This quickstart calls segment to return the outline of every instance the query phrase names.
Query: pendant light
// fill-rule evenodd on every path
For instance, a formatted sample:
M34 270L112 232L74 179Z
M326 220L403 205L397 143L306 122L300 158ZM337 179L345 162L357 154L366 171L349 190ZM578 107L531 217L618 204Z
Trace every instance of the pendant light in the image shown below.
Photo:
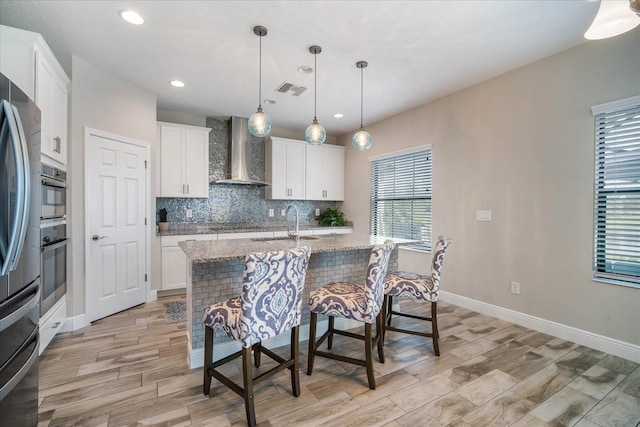
M359 131L352 136L352 144L354 148L358 151L363 151L368 149L372 146L373 140L370 134L364 129L363 124L363 71L369 64L365 61L360 61L356 63L356 67L361 70L361 123Z
M260 37L259 84L259 105L256 112L252 115L250 117L248 121L248 127L251 134L257 137L265 137L270 134L272 125L271 120L263 111L261 105L261 45L262 37L267 35L267 29L262 26L255 26L253 29L254 34Z
M591 25L584 35L585 39L596 40L617 36L631 30L640 24L640 14L638 10L640 7L640 1L636 0L629 1L625 0L601 0L598 12Z
M324 127L318 123L316 115L317 99L317 54L321 53L321 47L313 45L308 49L314 56L314 118L311 125L305 130L305 139L308 144L313 145L319 145L324 143L326 139L326 131Z

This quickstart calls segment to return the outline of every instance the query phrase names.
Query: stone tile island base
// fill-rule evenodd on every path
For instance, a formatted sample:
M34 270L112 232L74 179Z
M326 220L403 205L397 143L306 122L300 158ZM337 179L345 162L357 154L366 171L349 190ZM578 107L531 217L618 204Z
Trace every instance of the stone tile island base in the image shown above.
M191 368L202 367L204 338L203 313L204 308L213 303L241 295L244 259L233 259L198 263L188 262L187 271L187 317L189 364ZM309 333L309 313L308 304L310 293L330 282L337 281L346 281L364 284L371 249L351 249L339 251L312 253L307 272L304 298L302 304L302 325L300 329L300 341L307 340ZM240 349L240 345L226 336L224 332L216 328L214 338L216 345L214 357L217 360ZM284 334L264 342L267 346L276 347L289 345L289 334ZM363 324L336 317L336 327L341 328L356 327ZM389 270L397 270L398 251L396 247L392 254L389 263ZM326 316L319 316L318 334L324 333L327 323Z

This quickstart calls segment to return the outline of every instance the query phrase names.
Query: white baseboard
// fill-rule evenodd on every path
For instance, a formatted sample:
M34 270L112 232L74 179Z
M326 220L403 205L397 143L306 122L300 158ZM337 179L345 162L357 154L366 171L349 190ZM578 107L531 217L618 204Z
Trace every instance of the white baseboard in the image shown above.
M90 322L88 322L85 313L72 317L67 318L60 332L70 332L75 331L82 328L90 325Z
M217 360L221 359L242 349L240 345L237 341L232 341L215 345L215 350L214 359ZM188 342L188 361L191 369L202 367L204 363L204 348L193 349L190 342ZM284 333L263 342L266 348L275 348L288 345L290 344L290 333ZM335 328L340 329L349 329L364 325L364 323L346 319L336 318L335 323ZM308 340L309 334L309 325L305 324L300 327L299 337L300 341ZM328 320L318 322L317 327L317 335L319 336L325 332L327 328Z
M151 290L148 294L146 303L147 302L152 302L157 300L158 296L158 291L156 290Z
M640 346L604 336L570 326L548 320L469 298L447 292L441 291L441 299L452 304L507 321L535 330L620 357L640 364Z

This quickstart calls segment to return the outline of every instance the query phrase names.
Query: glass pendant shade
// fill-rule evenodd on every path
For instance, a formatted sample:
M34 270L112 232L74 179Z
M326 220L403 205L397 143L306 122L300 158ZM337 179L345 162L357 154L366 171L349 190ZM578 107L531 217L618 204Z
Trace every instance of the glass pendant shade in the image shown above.
M305 130L305 139L308 144L313 145L320 145L324 143L326 139L326 131L324 127L319 124L316 116L317 102L317 56L322 50L320 46L314 46L309 47L310 54L311 52L314 56L314 118L311 125Z
M311 145L319 145L324 143L326 139L326 131L324 127L318 123L317 119L315 117L312 123L306 130L305 133L305 141Z
M256 26L253 30L255 35L260 36L259 77L259 105L256 112L249 117L248 124L249 133L256 137L267 137L270 133L272 124L271 120L263 111L261 104L261 88L262 84L261 77L261 45L262 37L267 36L267 29L262 26Z
M363 151L368 149L372 146L373 140L372 136L361 126L360 129L352 138L352 146L358 151Z
M271 131L272 123L270 118L263 112L261 107L258 107L257 112L251 115L248 122L248 127L250 132L253 136L260 137L265 137L269 135Z
M352 145L355 150L359 151L363 151L368 149L372 146L373 140L372 136L364 129L363 123L363 69L367 67L368 63L365 61L357 61L356 66L361 72L361 125L359 131L354 134L352 138Z

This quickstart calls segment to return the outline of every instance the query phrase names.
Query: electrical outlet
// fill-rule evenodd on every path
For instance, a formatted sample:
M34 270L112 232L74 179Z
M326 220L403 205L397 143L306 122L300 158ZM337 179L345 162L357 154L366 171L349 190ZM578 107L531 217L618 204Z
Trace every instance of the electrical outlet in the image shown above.
M317 208L315 210L315 215L316 217L320 215L320 210L321 209Z
M520 294L520 283L518 282L511 282L511 293L518 295Z
M270 217L274 217L274 208L273 210L272 208L268 210L268 216Z
M477 210L476 213L476 219L479 221L491 221L491 210Z
M281 215L282 217L286 216L286 211L285 209L281 209Z
M191 208L187 208L186 211L186 218L192 218L192 210Z

